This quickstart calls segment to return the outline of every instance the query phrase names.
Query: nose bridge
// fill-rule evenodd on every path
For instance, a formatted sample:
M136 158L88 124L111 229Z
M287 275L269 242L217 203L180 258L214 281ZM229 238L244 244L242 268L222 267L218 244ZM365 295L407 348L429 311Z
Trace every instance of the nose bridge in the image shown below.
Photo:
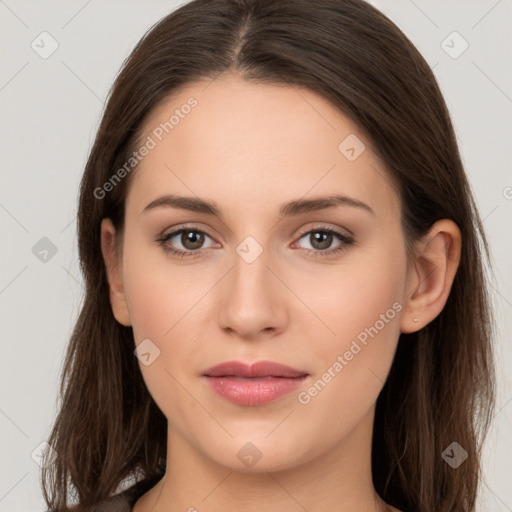
M265 248L253 236L247 236L235 249L232 270L227 277L227 286L220 309L220 322L222 327L237 331L243 336L255 336L258 332L272 328L279 328L284 320L284 304L278 288L278 281L268 267L272 265L273 258L270 251Z
M265 248L252 236L247 236L235 249L236 255L233 260L232 285L232 292L239 295L246 303L255 301L266 300L270 299L270 293L272 286L271 282L272 274L268 268L272 260L270 252L266 246Z

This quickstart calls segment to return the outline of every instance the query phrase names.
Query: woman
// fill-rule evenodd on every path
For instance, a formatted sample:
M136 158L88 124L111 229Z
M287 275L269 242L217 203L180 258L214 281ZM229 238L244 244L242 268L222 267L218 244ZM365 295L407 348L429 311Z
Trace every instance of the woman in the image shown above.
M115 82L83 176L78 213L79 253L88 291L70 343L62 379L62 406L49 440L58 457L41 475L48 510L132 510L136 512L187 510L229 510L474 511L480 476L480 451L494 403L490 313L484 279L485 236L463 168L447 108L429 66L402 32L377 10L360 0L279 1L251 0L194 0L165 17L140 40ZM68 506L68 481L77 504ZM138 482L124 489L129 478Z

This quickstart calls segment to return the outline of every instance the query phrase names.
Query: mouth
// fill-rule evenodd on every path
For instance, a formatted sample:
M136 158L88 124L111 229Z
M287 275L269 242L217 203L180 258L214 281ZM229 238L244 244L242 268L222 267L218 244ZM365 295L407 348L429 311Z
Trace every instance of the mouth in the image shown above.
M263 361L251 364L247 364L237 361L229 361L215 366L205 371L202 375L212 391L234 404L252 406L261 405L271 402L297 388L309 377L309 373L278 363Z
M209 377L236 377L249 379L280 378L296 378L308 375L308 373L283 364L269 361L261 361L249 364L238 361L228 361L212 367L204 371L203 375Z

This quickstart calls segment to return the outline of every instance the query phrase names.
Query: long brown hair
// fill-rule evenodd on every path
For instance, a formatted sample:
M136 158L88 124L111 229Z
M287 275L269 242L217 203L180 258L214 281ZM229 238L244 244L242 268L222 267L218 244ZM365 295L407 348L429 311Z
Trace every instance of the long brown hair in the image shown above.
M123 227L125 198L133 171L100 196L97 192L129 158L137 144L145 118L162 100L195 80L214 79L227 71L239 73L243 78L261 83L299 85L322 95L363 130L396 186L401 201L403 232L409 244L425 234L437 219L452 219L461 230L463 244L460 264L446 306L436 319L416 333L401 335L391 371L377 402L372 452L372 469L375 488L385 501L403 510L421 512L474 511L481 472L481 450L494 405L495 390L491 344L493 325L485 275L489 252L479 215L463 168L449 113L431 69L407 37L385 16L362 0L195 0L180 7L153 26L135 47L114 83L81 182L77 223L80 261L86 288L85 298L66 353L61 379L60 409L48 441L58 456L42 473L43 492L50 511L66 511L69 496L79 501L78 512L110 496L130 474L155 483L165 470L167 421L146 389L136 358L132 328L119 325L112 313L100 240L100 220L109 216L119 232ZM445 462L441 453L455 441L468 453L467 460L456 469Z

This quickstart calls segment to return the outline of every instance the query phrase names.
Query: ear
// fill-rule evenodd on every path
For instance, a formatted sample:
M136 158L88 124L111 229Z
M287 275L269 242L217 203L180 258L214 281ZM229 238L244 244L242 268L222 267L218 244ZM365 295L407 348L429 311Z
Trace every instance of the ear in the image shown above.
M407 295L401 321L401 332L406 333L418 331L430 322L441 312L445 305L460 261L461 247L461 233L456 223L448 219L443 219L438 221L433 225L428 234L417 243L415 256L409 267L407 282Z
M103 218L101 225L101 248L106 269L109 286L110 296L110 300L114 316L119 323L125 326L131 326L131 321L123 285L121 258L121 252L118 246L120 241L116 235L117 234L110 218Z

